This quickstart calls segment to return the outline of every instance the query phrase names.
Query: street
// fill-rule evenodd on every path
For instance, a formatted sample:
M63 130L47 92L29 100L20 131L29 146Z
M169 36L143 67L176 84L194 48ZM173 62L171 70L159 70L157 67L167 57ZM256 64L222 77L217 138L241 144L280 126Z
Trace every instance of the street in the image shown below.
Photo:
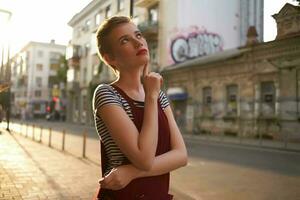
M300 195L300 153L291 151L282 151L273 149L253 147L209 141L204 141L195 137L184 136L189 155L189 162L187 166L172 172L171 179L171 189L173 193L177 194L178 199L194 199L213 200L222 199L226 200L243 199L297 199ZM38 132L40 132L37 127L43 125L43 128L51 126L53 130L52 142L53 148L61 149L61 136L59 132L65 129L67 133L65 143L67 144L65 150L76 156L82 156L82 140L81 136L83 131L87 129L88 137L86 147L86 155L88 159L93 161L99 165L99 150L97 136L93 127L88 127L80 125L74 125L66 123L35 121L35 140L39 140ZM12 130L22 130L23 137L25 134L25 124L21 129L19 124L11 124ZM42 144L48 145L48 136L46 131L44 131ZM32 139L31 130L29 125L27 139Z

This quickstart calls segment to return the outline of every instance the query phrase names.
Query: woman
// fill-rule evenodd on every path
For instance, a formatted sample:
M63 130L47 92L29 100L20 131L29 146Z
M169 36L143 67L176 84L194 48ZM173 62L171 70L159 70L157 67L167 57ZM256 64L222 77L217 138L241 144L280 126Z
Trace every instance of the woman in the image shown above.
M149 52L147 43L141 33L128 17L120 16L115 16L105 21L99 28L97 32L97 38L99 54L102 60L108 64L118 75L118 79L112 84L103 84L98 86L95 91L93 101L93 105L96 128L101 140L101 160L103 178L100 182L101 188L97 199L112 199L121 200L143 199L168 200L173 198L168 194L169 188L169 172L173 170L186 165L187 161L187 153L183 139L175 121L168 101L164 93L160 90L162 83L162 77L157 73L149 72Z

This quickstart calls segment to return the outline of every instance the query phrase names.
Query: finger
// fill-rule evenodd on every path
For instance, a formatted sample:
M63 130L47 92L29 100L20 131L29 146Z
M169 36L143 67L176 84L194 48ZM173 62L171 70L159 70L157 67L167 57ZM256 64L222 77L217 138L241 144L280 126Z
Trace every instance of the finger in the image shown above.
M147 62L144 66L143 71L143 77L144 77L149 74L149 66Z
M99 183L102 185L108 185L113 179L113 173L118 170L115 168L114 168L108 173L110 174L108 174L103 178L102 179Z
M103 183L104 177L103 177L99 179L98 181L99 185L102 181Z

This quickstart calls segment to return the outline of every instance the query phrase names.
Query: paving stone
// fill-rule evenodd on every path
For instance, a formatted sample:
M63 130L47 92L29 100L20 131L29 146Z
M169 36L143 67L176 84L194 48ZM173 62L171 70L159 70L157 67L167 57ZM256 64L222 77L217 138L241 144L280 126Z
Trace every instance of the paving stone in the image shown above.
M47 146L37 143L18 135L9 133L2 129L2 134L0 140L0 200L48 200L53 199L57 200L80 199L91 199L96 189L100 175L100 171L99 166L92 163L87 160L79 159L71 155L47 147Z

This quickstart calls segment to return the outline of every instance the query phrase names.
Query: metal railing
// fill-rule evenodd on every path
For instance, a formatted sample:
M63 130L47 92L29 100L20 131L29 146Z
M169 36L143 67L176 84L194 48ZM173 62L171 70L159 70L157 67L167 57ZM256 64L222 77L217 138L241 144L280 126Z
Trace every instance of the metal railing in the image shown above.
M27 123L15 123L11 122L11 127L10 129L11 133L15 133L20 135L33 141L43 144L48 147L54 149L67 153L77 157L81 157L89 160L99 165L100 165L100 156L99 141L94 139L88 138L87 130L85 130L79 135L68 134L65 129L59 130L54 130L50 127L45 128L45 127Z

